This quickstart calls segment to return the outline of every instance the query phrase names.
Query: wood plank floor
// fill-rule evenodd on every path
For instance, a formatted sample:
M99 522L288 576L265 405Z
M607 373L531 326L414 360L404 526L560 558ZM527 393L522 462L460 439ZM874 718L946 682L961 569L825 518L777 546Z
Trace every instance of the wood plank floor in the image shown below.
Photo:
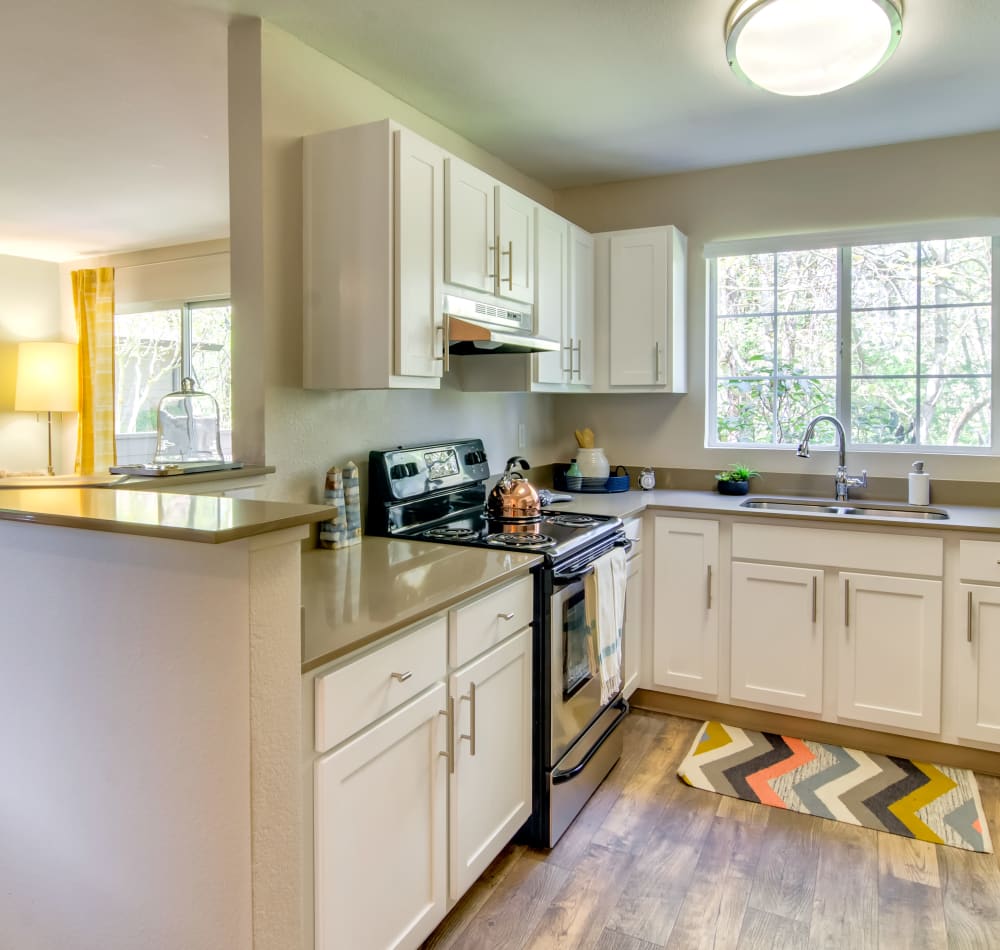
M509 845L425 943L422 950L623 950L827 948L831 950L914 950L919 949L1000 950L1000 863L999 858L921 842L690 789L676 778L676 769L693 740L700 722L635 710L627 719L624 756L556 847L549 851ZM978 776L984 807L995 841L1000 835L1000 778Z

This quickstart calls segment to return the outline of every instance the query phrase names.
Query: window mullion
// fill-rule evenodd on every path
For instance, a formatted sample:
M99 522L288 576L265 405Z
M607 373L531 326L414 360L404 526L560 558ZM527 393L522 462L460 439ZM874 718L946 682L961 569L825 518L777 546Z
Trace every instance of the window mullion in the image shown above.
M191 303L184 303L182 307L181 336L182 377L192 377L191 338L192 334Z
M990 368L991 378L990 446L992 454L1000 454L998 450L998 440L994 437L996 412L1000 404L1000 335L997 328L1000 323L1000 305L998 305L998 287L1000 287L1000 236L994 235L991 244L992 264L991 287L991 364Z
M771 373L772 399L772 418L771 443L775 445L779 444L778 427L778 376L779 372L778 353L778 325L777 321L778 303L778 267L777 262L778 254L774 253L772 257L772 311L771 315L772 329L772 369Z
M838 296L838 337L837 356L836 415L844 424L848 445L852 442L852 427L850 394L851 390L850 342L851 338L851 299L852 295L851 272L852 247L842 245L838 250L838 272L837 276Z
M709 382L706 397L707 443L711 445L719 442L717 411L718 404L718 328L717 282L718 265L715 257L708 262L708 299L709 331L707 345L707 357L708 363L706 376Z

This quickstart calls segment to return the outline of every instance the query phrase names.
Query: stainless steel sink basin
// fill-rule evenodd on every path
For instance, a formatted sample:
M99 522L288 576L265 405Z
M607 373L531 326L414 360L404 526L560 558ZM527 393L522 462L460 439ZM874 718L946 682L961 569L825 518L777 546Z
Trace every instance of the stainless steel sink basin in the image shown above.
M909 507L897 507L875 503L841 503L824 500L763 498L749 498L741 503L741 507L758 510L769 510L777 512L812 514L827 514L851 516L931 521L948 519L949 515L940 509Z

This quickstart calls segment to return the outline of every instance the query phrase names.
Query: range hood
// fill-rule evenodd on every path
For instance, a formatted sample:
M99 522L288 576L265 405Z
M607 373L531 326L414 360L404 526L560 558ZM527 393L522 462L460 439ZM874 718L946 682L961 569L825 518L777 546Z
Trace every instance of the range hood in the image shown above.
M453 295L444 295L444 309L448 329L449 351L452 355L481 355L511 353L552 352L560 349L560 342L534 335L532 314Z

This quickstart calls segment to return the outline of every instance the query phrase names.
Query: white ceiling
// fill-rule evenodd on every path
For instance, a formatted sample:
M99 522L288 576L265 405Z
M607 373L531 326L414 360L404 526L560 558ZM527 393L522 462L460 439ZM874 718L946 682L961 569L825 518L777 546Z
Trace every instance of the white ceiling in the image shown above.
M232 11L262 15L552 188L1000 128L1000 3L995 0L906 0L901 46L882 70L856 86L814 100L778 97L743 85L730 71L723 54L723 24L732 0L287 0L36 0L8 8L0 41L0 129L0 252L11 253L11 242L36 242L62 257L226 236L228 229L225 20Z

